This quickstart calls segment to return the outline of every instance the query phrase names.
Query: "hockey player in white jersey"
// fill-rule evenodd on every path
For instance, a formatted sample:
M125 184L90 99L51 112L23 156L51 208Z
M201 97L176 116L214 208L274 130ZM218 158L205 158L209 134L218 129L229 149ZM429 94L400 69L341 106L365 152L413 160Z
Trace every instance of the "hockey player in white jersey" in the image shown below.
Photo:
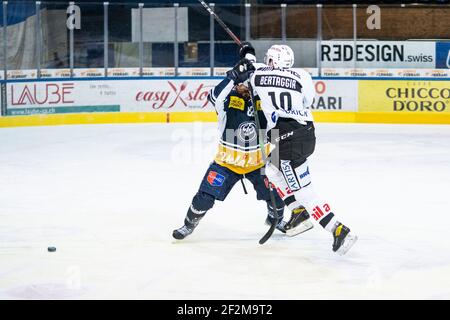
M332 233L334 239L332 249L339 254L345 254L356 241L357 237L351 233L349 228L338 220L328 202L322 200L313 190L307 158L314 152L316 140L312 114L308 108L314 103L315 91L311 76L304 70L294 71L290 69L294 63L294 54L291 48L285 45L274 45L267 52L264 60L266 66L257 68L251 77L251 85L254 91L261 101L261 106L267 120L267 135L275 147L266 166L266 175L276 187L279 194L292 213L291 217L285 228L295 234L297 228L302 228L302 224L309 220L309 211L314 219L326 230ZM300 203L307 208L298 207Z

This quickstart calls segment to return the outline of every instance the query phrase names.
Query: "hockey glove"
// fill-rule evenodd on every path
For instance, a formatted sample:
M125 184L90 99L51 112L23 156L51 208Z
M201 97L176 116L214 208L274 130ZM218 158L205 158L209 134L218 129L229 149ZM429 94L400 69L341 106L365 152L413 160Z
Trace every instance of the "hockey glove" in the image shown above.
M239 50L239 57L242 59L246 57L246 54L250 54L254 56L255 56L255 50L253 46L248 42L243 42L240 47Z
M235 65L232 70L230 70L226 73L228 79L233 80L234 84L237 84L242 83L249 79L252 73L255 69L250 61L246 59L241 59L238 64Z

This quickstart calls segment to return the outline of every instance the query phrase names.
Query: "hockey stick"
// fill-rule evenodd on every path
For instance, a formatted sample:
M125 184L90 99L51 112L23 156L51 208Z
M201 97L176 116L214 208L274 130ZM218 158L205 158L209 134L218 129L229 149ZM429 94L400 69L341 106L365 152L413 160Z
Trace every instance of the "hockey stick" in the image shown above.
M258 137L260 147L264 165L267 163L267 157L264 142L262 135L261 127L259 119L258 112L254 98L253 93L253 89L250 85L250 88L249 88L253 104L254 104L253 109ZM269 229L263 237L259 240L259 244L264 244L272 235L275 229L277 224L277 220L275 216L276 212L276 204L275 197L273 193L272 182L268 181L269 192L274 215L272 222Z
M228 34L233 40L237 45L241 46L242 44L242 42L240 40L228 27L218 16L203 0L198 0L203 6L215 19L219 24Z
M209 6L202 0L198 0L203 6L214 18L219 24L228 34L233 40L237 45L241 46L243 44L240 40L227 26ZM263 163L266 164L267 162L267 157L265 151L263 140L262 140L260 135L261 131L261 128L259 120L258 113L256 109L256 105L254 102L254 112L257 132L258 136L263 159ZM270 227L266 234L260 239L259 244L264 244L272 235L276 227L277 221L274 215L274 218ZM269 181L269 188L271 201L274 214L276 213L276 205L275 198L273 192L272 185ZM253 90L250 86L250 91L253 103L254 101Z

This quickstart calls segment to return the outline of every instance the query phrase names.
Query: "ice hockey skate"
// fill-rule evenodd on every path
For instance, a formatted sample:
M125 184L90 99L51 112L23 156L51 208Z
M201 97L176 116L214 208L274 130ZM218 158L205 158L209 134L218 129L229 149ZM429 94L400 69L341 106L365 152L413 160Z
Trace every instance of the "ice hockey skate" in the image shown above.
M188 212L188 216L186 217L184 221L184 225L178 229L174 230L172 234L174 238L178 240L182 240L184 239L192 233L198 225L200 221L203 217L203 215L195 218L190 217Z
M182 226L182 227L173 231L173 237L178 240L182 240L184 239L194 231L195 227L189 227L185 225Z
M277 230L283 233L286 233L285 227L287 223L284 221L282 220L277 223L276 228ZM269 216L266 219L265 224L267 225L271 225L273 220L272 220L273 218Z
M333 244L333 251L340 255L342 255L346 254L349 250L355 243L357 241L358 237L350 233L350 229L341 223L337 223L337 224L333 231L333 235L334 239Z
M305 232L313 228L314 226L311 221L307 220L311 217L310 216L306 209L302 206L291 211L292 212L290 220L286 223L285 227L285 231L287 236L292 237Z

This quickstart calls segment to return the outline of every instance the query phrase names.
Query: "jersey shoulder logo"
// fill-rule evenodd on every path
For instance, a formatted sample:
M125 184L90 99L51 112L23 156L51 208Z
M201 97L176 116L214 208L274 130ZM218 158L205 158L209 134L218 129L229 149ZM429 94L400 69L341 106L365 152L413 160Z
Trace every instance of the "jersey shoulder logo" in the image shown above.
M244 99L241 98L236 96L230 96L229 108L232 108L237 109L243 111L245 108L245 103Z

